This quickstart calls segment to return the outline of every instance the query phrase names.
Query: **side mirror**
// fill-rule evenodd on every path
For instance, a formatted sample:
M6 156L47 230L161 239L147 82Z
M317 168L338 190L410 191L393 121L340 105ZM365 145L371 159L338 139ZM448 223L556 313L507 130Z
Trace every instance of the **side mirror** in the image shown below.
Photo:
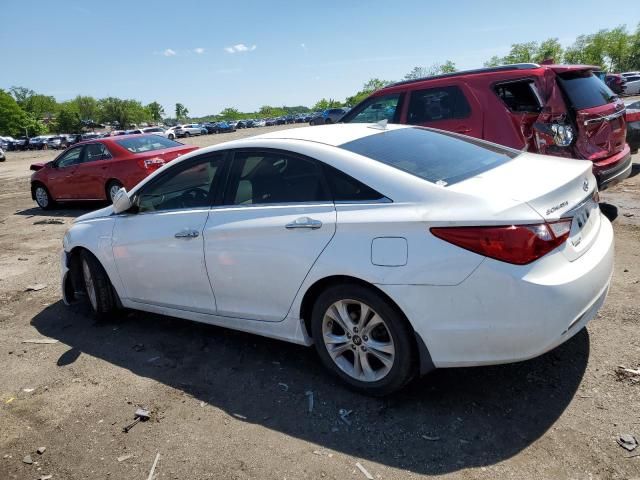
M113 210L115 214L118 214L126 211L130 209L132 205L131 201L125 188L120 188L114 197L113 202Z

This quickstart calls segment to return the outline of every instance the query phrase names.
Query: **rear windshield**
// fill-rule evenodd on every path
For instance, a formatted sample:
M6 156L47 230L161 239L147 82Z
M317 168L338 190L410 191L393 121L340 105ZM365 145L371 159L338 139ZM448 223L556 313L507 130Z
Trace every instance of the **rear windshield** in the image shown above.
M471 139L458 137L447 133L420 127L412 127L382 132L340 145L339 147L394 167L436 184L445 186L462 181L503 164L519 155L517 151Z
M182 144L157 135L149 135L147 136L143 136L117 140L117 144L133 153L141 153L158 150L177 147L182 145Z
M561 86L568 97L574 109L579 110L591 108L605 105L615 100L616 96L607 85L591 73L579 72L570 72L562 74L558 77Z

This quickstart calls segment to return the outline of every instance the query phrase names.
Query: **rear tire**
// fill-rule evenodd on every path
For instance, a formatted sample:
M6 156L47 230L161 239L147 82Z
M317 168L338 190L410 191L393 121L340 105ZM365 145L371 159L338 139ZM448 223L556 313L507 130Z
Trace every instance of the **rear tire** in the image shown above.
M94 315L99 320L103 320L110 314L116 310L116 303L114 291L110 281L104 269L98 260L92 254L84 250L81 254L81 271L85 289L89 300L89 304Z
M41 209L46 210L50 210L55 206L55 202L51 196L48 190L44 185L40 184L36 184L33 188L34 188L34 195L36 202Z
M413 377L416 371L416 356L413 332L407 321L398 309L373 290L357 284L342 284L327 288L316 300L312 311L311 328L316 349L325 366L352 388L368 395L381 396L390 394L404 387Z
M189 132L185 132L184 137L186 138L190 137L190 133Z

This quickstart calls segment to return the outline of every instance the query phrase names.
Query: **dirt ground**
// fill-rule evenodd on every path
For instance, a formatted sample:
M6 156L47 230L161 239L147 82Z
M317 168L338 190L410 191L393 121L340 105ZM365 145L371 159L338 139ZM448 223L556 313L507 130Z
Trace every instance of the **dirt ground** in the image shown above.
M29 163L53 159L57 152L9 152L0 172L0 479L146 479L158 452L157 479L367 479L356 465L357 461L376 479L401 479L434 476L461 479L640 479L640 459L616 444L618 434L635 434L640 441L640 384L616 378L617 365L638 369L640 363L640 180L640 156L636 155L632 178L602 194L616 231L616 263L611 292L598 317L572 340L540 358L513 365L436 371L388 399L367 398L348 391L322 368L314 350L233 331L145 313L132 313L97 324L83 307L66 308L60 300L59 255L63 234L74 218L96 205L83 205L43 213L29 196ZM190 139L190 143L205 145L258 132L250 130ZM152 419L122 433L139 405L151 409ZM24 343L27 339L55 339L53 344ZM308 413L308 391L313 392L314 410ZM25 291L34 284L45 285L40 291ZM342 422L339 409L353 411ZM540 305L540 316L554 305ZM28 454L33 464L23 462Z

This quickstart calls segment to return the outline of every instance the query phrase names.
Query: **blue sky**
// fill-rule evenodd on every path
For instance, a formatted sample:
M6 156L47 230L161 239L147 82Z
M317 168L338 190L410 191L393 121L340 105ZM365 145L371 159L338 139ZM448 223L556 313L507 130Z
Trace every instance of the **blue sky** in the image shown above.
M106 1L4 1L0 33L1 89L19 84L63 100L82 94L98 97L113 96L138 99L144 103L158 100L169 114L177 101L186 105L193 116L215 113L230 105L246 111L265 105L311 105L324 96L342 100L357 91L368 78L399 79L415 65L425 66L451 59L462 69L479 67L489 56L507 54L511 43L558 37L563 44L571 44L577 35L625 24L632 31L640 20L640 3L628 2L606 9L602 0L560 1L428 1L322 0L217 2L192 0L182 2L157 0L146 2L112 0Z

